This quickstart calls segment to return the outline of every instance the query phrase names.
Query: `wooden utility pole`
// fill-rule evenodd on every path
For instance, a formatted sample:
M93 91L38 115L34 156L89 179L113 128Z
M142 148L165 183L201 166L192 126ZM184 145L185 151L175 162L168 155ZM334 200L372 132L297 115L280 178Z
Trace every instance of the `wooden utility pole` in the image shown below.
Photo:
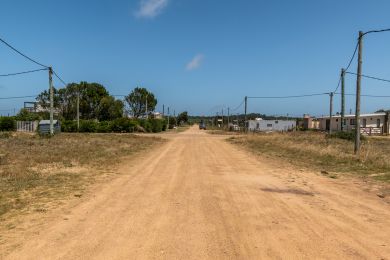
M77 97L77 129L79 132L80 122L80 120L79 122L80 118L79 108L80 96L80 91L78 88Z
M345 71L343 67L341 70L341 131L344 131L345 123L344 125L345 115Z
M361 154L360 153L360 111L361 85L362 65L362 59L363 39L363 32L359 30L358 49L358 63L357 74L356 95L356 102L355 123L355 142L354 153L357 155Z
M224 116L223 111L223 107L222 109L221 115L222 119L222 123L221 125L222 129L224 125L224 121L223 114Z
M169 129L170 121L169 123L170 119L170 115L168 114L170 114L169 110L169 106L167 109L168 117L168 131Z
M334 93L332 92L329 93L330 99L330 109L329 124L329 134L332 134L332 122L333 106L333 99Z
M228 126L229 128L230 118L230 109L228 106L227 111L227 118Z
M146 109L144 110L146 110L145 114L146 112L146 118L148 119L149 118L148 115L148 94L146 94Z
M52 76L53 72L52 67L49 67L49 86L50 104L50 135L54 135L54 127L53 123L54 111L54 93L52 81Z
M246 95L244 100L245 100L244 116L244 131L247 132L247 97Z
M164 118L165 110L165 105L163 103L163 108L162 115Z

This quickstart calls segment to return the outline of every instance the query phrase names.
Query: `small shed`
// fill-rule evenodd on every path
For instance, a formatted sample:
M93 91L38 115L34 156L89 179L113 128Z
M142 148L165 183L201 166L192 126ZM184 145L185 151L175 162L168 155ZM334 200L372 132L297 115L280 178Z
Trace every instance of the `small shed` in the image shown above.
M38 127L40 135L41 134L50 134L50 120L41 120L39 123ZM54 133L58 133L61 132L61 128L60 124L58 120L53 120L54 129Z

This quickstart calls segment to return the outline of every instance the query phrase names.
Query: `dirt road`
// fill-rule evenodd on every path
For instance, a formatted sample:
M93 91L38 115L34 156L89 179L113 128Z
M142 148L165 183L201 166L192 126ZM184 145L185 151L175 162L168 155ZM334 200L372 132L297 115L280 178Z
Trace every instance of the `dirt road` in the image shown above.
M309 172L301 171L258 159L224 141L222 137L201 132L194 127L178 135L169 135L171 140L161 147L138 159L136 165L124 163L116 180L99 187L96 191L61 215L55 215L52 219L24 237L20 237L20 245L4 258L11 259L271 259L390 259L390 205L373 194L363 190L359 183L335 180Z

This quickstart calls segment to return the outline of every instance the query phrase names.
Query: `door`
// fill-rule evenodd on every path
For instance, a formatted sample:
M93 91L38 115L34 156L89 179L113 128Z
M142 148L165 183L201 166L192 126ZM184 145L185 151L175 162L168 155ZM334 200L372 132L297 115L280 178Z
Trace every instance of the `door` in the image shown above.
M326 130L328 131L330 128L330 119L326 119Z

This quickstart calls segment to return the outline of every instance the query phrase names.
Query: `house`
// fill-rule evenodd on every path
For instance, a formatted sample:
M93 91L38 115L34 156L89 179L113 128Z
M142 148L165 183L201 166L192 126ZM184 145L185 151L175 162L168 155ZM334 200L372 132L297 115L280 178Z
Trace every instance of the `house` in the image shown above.
M383 113L361 114L360 119L361 134L373 135L388 134L390 133L389 124L389 113ZM319 122L319 129L323 131L328 131L331 125L332 131L341 131L341 115L333 115L332 118L332 122L330 125L330 120L329 116L325 117L318 118ZM355 115L344 115L344 131L351 131L355 129L356 122Z
M317 130L320 128L320 121L316 118L314 118L307 114L304 114L303 119L303 121L300 121L300 125L299 125L301 129L308 130L310 129Z
M263 132L271 132L275 131L282 132L292 131L296 129L296 121L294 120L264 120L261 118L257 118L254 120L249 120L248 123L248 130L256 132L256 131Z

